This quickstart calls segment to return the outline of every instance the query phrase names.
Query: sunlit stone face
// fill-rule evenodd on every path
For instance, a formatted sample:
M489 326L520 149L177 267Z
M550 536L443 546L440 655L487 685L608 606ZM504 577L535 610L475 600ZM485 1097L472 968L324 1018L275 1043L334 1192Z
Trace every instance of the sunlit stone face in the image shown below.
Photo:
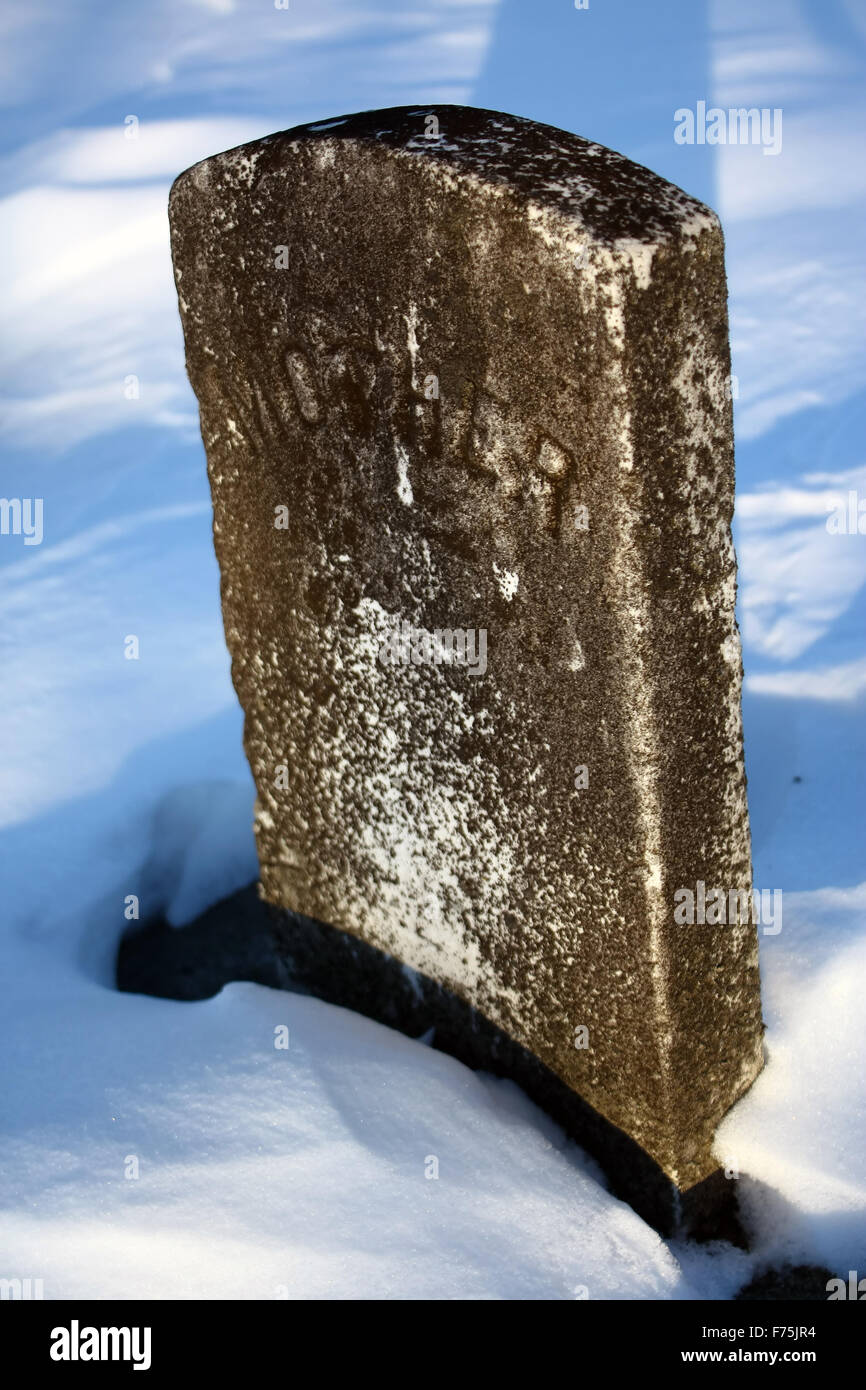
M756 931L748 921L684 926L674 920L675 892L699 882L750 892L751 874L740 716L741 661L734 617L733 468L723 244L715 214L646 170L578 137L497 113L448 106L374 112L290 131L202 162L177 180L171 198L172 241L190 378L199 399L212 488L225 624L258 797L256 826L263 890L269 902L343 929L446 987L530 1051L686 1190L713 1171L712 1131L761 1066Z

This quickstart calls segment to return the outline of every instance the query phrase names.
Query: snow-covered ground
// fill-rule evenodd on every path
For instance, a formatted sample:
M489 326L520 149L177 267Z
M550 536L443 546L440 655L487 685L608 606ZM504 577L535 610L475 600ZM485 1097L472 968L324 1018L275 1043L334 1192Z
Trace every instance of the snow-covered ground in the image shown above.
M55 14L6 9L0 283L9 315L0 348L4 384L2 496L45 499L43 541L0 535L2 1022L5 1092L0 1150L0 1277L43 1278L47 1297L728 1297L764 1260L788 1258L866 1272L866 1074L861 1000L866 988L866 875L861 864L866 536L827 532L828 509L852 490L865 497L864 416L862 95L866 22L855 0L822 11L786 0L697 5L609 7L526 6L519 0L382 0L374 12L344 0L293 0L289 11L228 0L150 0L136 7L65 5ZM717 205L727 229L737 399L741 605L747 677L745 712L757 886L785 891L783 931L762 941L769 1066L718 1137L761 1236L752 1256L668 1245L607 1192L597 1170L514 1086L475 1074L426 1046L316 1000L237 983L209 1002L185 1005L115 993L111 968L129 893L179 925L255 875L250 786L223 640L204 465L171 280L165 207L170 178L196 158L273 129L365 107L432 100L473 102L557 122L622 149ZM701 101L784 109L783 149L676 146L673 111ZM139 660L123 657L128 636L139 637Z

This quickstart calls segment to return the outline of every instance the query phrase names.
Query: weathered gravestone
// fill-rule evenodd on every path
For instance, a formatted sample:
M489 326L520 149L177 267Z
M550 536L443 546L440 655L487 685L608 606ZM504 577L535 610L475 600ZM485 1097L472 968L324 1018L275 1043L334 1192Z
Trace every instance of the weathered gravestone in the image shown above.
M756 932L742 909L727 926L678 926L673 894L698 882L750 891L750 851L740 721L741 657L734 616L733 465L723 241L716 215L674 187L615 153L567 133L502 114L446 106L378 111L298 128L205 160L179 177L170 196L173 251L190 378L199 400L212 489L225 625L258 793L256 828L263 894L284 913L285 947L322 992L394 1021L434 1022L457 1054L513 1071L606 1162L618 1189L665 1230L719 1201L713 1130L762 1066Z

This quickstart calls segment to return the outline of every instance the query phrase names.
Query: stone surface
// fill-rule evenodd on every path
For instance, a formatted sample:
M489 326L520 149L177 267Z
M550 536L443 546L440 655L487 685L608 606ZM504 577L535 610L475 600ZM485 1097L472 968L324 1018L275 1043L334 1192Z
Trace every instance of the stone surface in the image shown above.
M506 115L446 106L378 111L299 128L205 160L175 181L170 206L173 251L190 378L199 400L213 496L225 625L258 795L256 830L264 895L272 904L350 933L441 986L529 1054L683 1194L713 1178L713 1129L762 1066L756 930L751 924L677 926L673 894L698 883L750 891L750 852L740 718L741 656L734 618L733 460L723 243L716 215L655 175L584 139Z

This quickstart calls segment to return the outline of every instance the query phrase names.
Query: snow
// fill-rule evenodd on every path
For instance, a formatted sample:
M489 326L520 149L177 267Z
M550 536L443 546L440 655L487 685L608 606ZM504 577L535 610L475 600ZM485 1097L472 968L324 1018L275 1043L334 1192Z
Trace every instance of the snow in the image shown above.
M680 37L654 9L630 70L635 100L626 105L596 43L627 43L646 8L634 0L632 27L597 10L528 22L514 5L437 0L417 10L386 0L372 12L339 0L279 12L249 3L183 6L151 0L129 20L114 6L66 6L49 27L24 17L12 26L0 213L0 281L14 326L0 345L5 397L3 495L44 499L44 542L0 536L2 978L0 1008L7 1086L0 1140L2 1277L42 1278L49 1297L727 1298L767 1261L788 1258L863 1272L866 1259L866 1075L861 1001L866 987L866 884L862 861L865 537L827 532L831 495L866 490L860 426L864 402L861 126L864 29L853 8L830 19L777 0L758 16L744 0L710 5L710 30ZM746 672L745 717L756 883L785 891L783 932L761 940L768 1066L718 1135L759 1236L752 1254L666 1243L608 1192L596 1167L511 1084L473 1073L426 1045L308 997L237 983L206 1003L183 1004L116 993L111 972L129 895L178 926L254 876L253 795L223 640L206 479L171 282L165 210L169 178L201 155L289 125L385 103L466 100L564 124L622 150L717 204L727 235L738 434L740 596ZM673 111L705 95L709 104L784 108L784 144L777 158L733 145L696 151L673 144ZM689 66L692 40L708 48L708 91L698 91ZM683 64L666 100L669 52ZM123 134L128 113L141 121L138 141Z
M444 1055L353 1014L303 997L236 983L208 1003L187 1005L112 994L72 978L72 996L54 997L35 1009L30 999L6 1020L10 1044L27 1059L28 1080L51 1075L54 1100L49 1116L40 1092L18 1085L5 1121L9 1213L2 1224L6 1268L40 1271L47 1297L248 1298L467 1298L689 1297L693 1281L660 1239L630 1209L608 1197L590 1165L513 1086L474 1074ZM723 1263L712 1287L735 1285L737 1259ZM289 1026L289 1049L276 1049L274 1029ZM92 1029L92 1010L99 1014L99 1038ZM126 1178L135 1157L139 1176Z
M862 1004L866 970L866 885L851 889L788 894L785 900L787 950L780 941L761 939L764 1012L768 1027L768 1066L753 1088L724 1121L716 1139L720 1150L749 1177L743 1181L745 1208L756 1225L768 1259L822 1263L834 1270L862 1269L866 1250L866 1081L863 1064L866 1035Z

